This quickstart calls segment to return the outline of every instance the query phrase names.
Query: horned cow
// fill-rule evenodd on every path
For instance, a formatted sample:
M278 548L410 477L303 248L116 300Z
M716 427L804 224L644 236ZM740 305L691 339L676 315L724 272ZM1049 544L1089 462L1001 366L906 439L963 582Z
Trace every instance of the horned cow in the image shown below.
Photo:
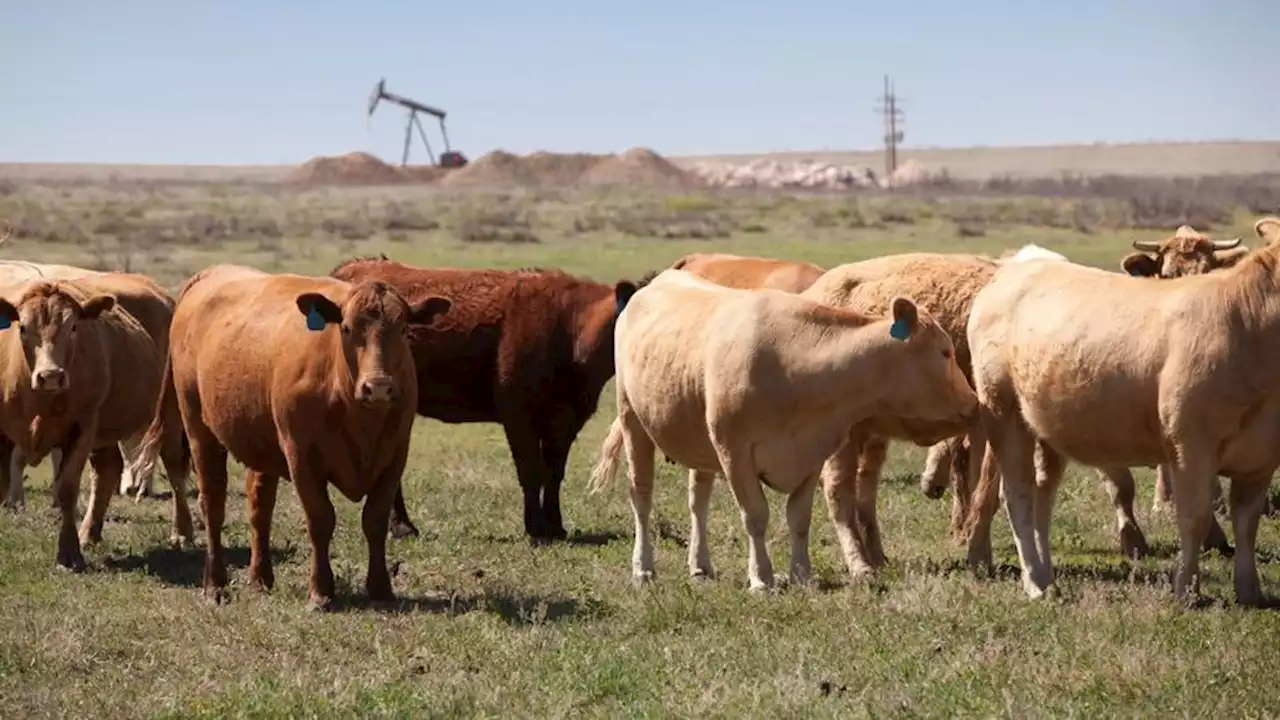
M748 583L755 591L773 586L773 569L765 544L769 510L760 485L788 494L787 515L792 547L790 575L794 583L809 580L808 538L814 489L825 460L849 438L851 428L871 426L882 418L932 425L937 439L955 434L971 420L975 397L956 364L952 341L936 322L905 297L892 302L892 317L871 316L835 309L784 291L730 289L677 269L668 269L634 295L619 317L615 338L617 411L590 482L597 492L615 475L624 446L627 454L636 531L632 565L633 577L641 581L654 577L654 562L650 531L655 450L701 474L690 491L691 533L688 567L692 575L713 575L706 543L706 518L713 474L724 474L741 509L749 544ZM831 511L850 572L856 574L865 552L853 526L854 511L841 496Z
M1028 595L1039 598L1053 582L1049 535L1053 497L1068 459L1102 468L1165 464L1171 481L1181 549L1173 583L1176 596L1189 601L1199 591L1199 552L1212 524L1211 488L1218 473L1231 478L1230 501L1235 540L1234 583L1238 602L1253 605L1264 600L1256 566L1255 540L1265 492L1280 461L1280 389L1270 371L1280 359L1280 217L1259 219L1254 229L1266 246L1220 272L1155 281L1064 263L1032 263L1002 267L975 299L967 329L983 423L999 470ZM1040 469L1041 500L1037 502L1032 457L1038 443L1044 455Z
M584 424L594 414L601 390L614 374L614 321L638 286L625 279L611 286L551 270L503 271L413 267L382 258L347 260L332 271L333 277L352 282L370 279L385 281L411 301L439 292L453 299L453 307L430 328L413 322L409 336L418 378L417 413L448 423L495 422L502 424L523 493L525 533L534 544L567 538L561 513L560 492L571 447ZM419 533L409 520L401 490L397 490L391 527L397 538Z

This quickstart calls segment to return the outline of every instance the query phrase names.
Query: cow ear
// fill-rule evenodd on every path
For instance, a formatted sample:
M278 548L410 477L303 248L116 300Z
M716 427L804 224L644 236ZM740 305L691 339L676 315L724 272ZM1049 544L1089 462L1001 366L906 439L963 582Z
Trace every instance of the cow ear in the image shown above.
M298 311L306 317L308 330L321 331L328 324L336 324L342 322L342 312L336 303L320 293L302 293L295 298Z
M632 281L623 280L618 282L615 286L616 313L619 314L623 311L633 295L637 291L637 287Z
M1235 265L1250 253L1250 249L1242 246L1231 249L1214 251L1213 256L1218 267L1223 268L1231 267Z
M19 320L19 315L15 306L7 300L0 298L0 330L6 330Z
M452 301L447 298L439 296L429 296L410 306L410 322L414 324L429 325L434 321L436 317L449 311L453 305Z
M116 298L112 295L96 295L86 300L81 306L79 315L81 319L88 320L95 320L104 313L110 311L116 304Z
M1122 261L1121 266L1129 276L1153 277L1159 274L1159 266L1157 260L1146 253L1138 252L1134 252L1125 256Z
M897 297L892 302L891 308L894 321L890 329L891 336L899 340L906 340L916 332L919 324L918 309L912 301L903 297Z

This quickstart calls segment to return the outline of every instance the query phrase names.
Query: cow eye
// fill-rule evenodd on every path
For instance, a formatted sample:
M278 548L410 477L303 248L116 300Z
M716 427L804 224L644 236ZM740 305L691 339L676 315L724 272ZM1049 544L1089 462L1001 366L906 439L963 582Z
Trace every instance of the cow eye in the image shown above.
M952 356L952 351L948 349L944 349L942 352L943 359L950 360Z

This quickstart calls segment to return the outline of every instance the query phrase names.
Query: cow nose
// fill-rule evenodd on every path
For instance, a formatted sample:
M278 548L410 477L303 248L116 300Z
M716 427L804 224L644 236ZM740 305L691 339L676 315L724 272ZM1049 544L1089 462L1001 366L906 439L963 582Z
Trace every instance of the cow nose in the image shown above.
M54 391L65 389L67 383L67 379L65 371L59 368L37 370L33 375L33 388L37 390Z
M395 398L395 385L388 377L363 380L358 386L358 396L361 401L368 402L386 402Z

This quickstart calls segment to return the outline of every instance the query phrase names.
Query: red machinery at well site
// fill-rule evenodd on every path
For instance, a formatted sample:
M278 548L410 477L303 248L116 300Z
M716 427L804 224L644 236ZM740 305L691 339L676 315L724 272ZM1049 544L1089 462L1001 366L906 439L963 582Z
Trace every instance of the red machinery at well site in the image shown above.
M413 129L415 125L431 160L432 164L447 168L458 168L466 165L468 160L463 153L451 149L445 125L446 111L388 92L385 88L385 78L379 80L370 98L368 106L368 115L371 116L380 100L384 100L400 105L408 110L408 115L405 133L402 161L402 167L407 165ZM417 114L423 113L434 117L438 120L443 138L445 151L441 154L438 163L433 153L425 132Z

